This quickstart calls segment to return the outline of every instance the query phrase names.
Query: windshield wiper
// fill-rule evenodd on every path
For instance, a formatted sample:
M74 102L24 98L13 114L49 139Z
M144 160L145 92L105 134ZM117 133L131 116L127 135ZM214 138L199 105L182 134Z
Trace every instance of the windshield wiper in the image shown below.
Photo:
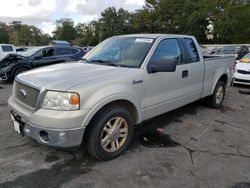
M107 65L111 66L120 67L118 64L111 62L112 61L97 59L99 60L92 60L89 62L94 62Z

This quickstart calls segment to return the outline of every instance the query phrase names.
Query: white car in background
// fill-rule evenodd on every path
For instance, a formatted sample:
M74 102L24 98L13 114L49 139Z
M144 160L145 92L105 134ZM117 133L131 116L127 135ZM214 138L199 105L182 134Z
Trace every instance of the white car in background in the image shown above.
M8 55L9 54L16 54L16 50L14 46L15 45L9 44L0 44L0 57L4 57Z
M234 76L233 80L233 84L239 84L250 85L250 53L248 53L248 54L244 56L241 60L237 61L236 62Z

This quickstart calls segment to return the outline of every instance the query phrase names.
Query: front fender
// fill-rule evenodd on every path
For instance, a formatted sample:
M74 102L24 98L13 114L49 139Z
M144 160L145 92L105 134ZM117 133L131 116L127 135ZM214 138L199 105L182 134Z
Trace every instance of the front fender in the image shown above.
M107 97L104 98L94 105L89 112L86 117L85 117L83 122L81 126L86 127L90 122L94 116L101 108L110 103L116 101L121 100L125 100L133 104L136 109L138 115L136 124L140 123L142 118L141 116L142 116L139 109L140 109L139 105L137 104L135 99L133 97L126 94L114 94L116 95L111 95Z

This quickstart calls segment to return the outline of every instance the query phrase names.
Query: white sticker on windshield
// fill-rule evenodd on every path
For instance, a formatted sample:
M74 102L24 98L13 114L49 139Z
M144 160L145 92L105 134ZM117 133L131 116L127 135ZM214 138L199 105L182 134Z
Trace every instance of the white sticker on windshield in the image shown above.
M153 41L153 39L147 38L138 38L134 41L136 42L147 43L152 43Z

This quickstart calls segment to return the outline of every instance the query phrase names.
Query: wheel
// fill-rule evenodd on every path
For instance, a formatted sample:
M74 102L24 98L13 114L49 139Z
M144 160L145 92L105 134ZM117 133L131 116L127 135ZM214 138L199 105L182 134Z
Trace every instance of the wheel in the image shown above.
M94 118L90 125L89 131L87 131L87 138L86 142L87 146L87 150L91 155L100 160L110 160L117 157L123 153L127 149L130 144L132 140L134 129L133 121L130 113L124 108L117 106L112 106L105 108L98 113Z
M28 70L28 69L24 67L19 67L21 68L17 68L14 72L14 74L13 81L17 75Z
M208 101L207 101L210 106L214 108L219 108L221 107L224 100L225 94L225 87L226 87L224 82L220 80L217 84L212 95L209 98L208 96Z

